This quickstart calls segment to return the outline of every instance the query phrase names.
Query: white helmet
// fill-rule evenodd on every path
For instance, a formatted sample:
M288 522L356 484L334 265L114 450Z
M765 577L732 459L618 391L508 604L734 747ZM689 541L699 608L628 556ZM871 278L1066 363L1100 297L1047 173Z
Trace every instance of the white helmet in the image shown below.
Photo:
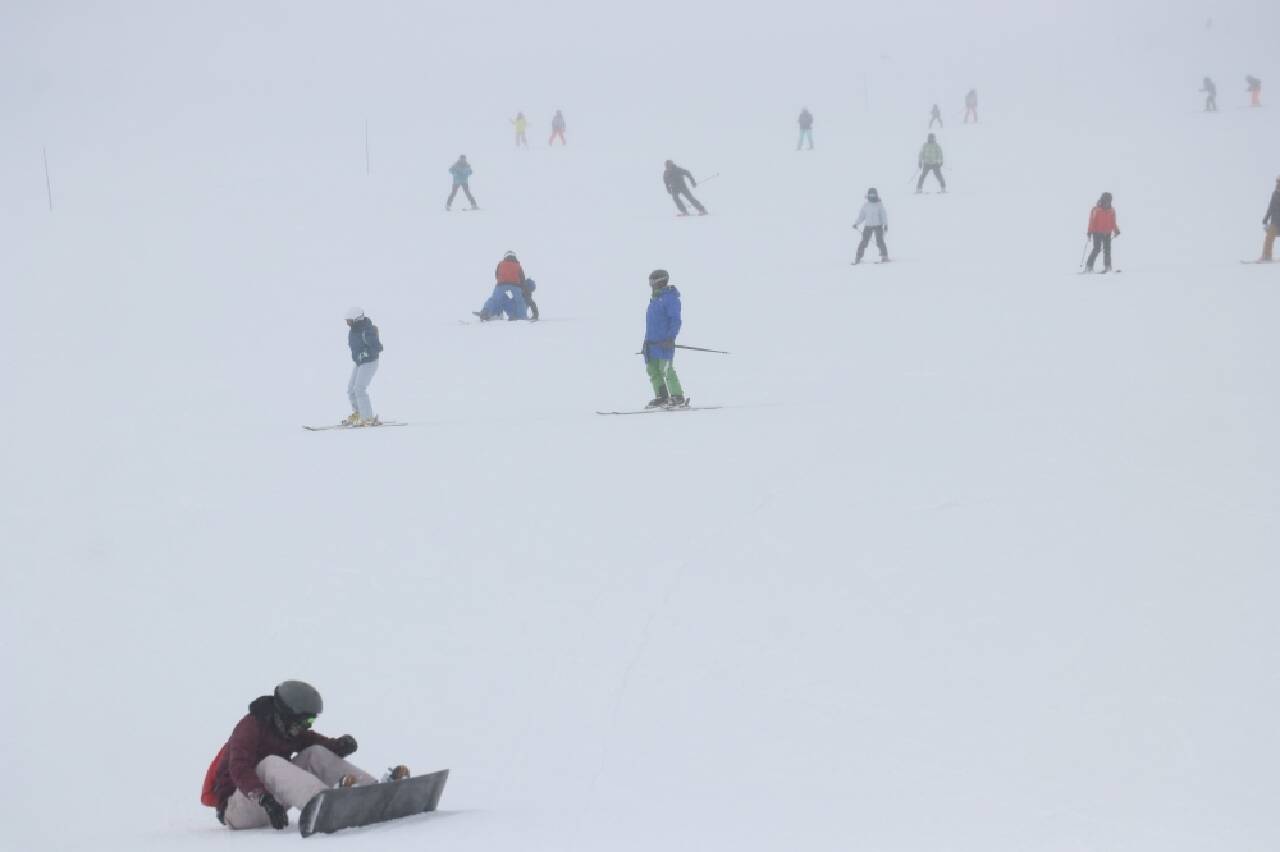
M357 306L353 306L347 310L344 318L348 321L355 321L365 317L363 310Z

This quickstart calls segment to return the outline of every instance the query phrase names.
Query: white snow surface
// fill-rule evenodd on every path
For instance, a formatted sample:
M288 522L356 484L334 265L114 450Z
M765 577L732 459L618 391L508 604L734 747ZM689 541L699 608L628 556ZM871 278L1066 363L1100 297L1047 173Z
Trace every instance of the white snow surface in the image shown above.
M7 391L0 431L1 848L8 850L268 850L297 836L224 830L196 799L205 768L251 700L287 677L316 683L328 703L317 729L358 736L362 766L453 770L439 814L309 841L347 850L895 850L999 852L1275 850L1279 462L1278 268L1239 264L1260 250L1260 220L1276 173L1277 108L1245 109L1244 73L1276 81L1275 6L1223 5L1211 30L1193 4L990 4L876 10L801 2L776 22L708 4L651 7L285 3L21 3L2 12L0 219ZM593 411L641 406L651 395L639 356L649 269L663 266L684 295L684 342L733 352L677 356L689 395L723 410L604 419ZM353 432L303 432L347 414L344 309L363 305L387 347L371 391L377 412L410 426ZM538 284L543 323L470 325L503 250L515 249ZM1075 276L1088 209L1103 189L1116 194L1119 276ZM872 184L889 207L892 265L851 268L854 214ZM949 195L912 196L908 180L933 101L942 104ZM666 157L716 179L697 191L714 215L677 221L658 179ZM447 166L465 151L481 213L443 213ZM794 152L794 115L813 109L817 151ZM1204 116L1195 90L1206 72L1219 81L1221 113ZM508 117L529 114L531 151L512 150ZM569 119L569 147L547 150L550 113ZM980 93L981 125L958 124L964 91ZM55 210L48 212L40 149L47 146Z

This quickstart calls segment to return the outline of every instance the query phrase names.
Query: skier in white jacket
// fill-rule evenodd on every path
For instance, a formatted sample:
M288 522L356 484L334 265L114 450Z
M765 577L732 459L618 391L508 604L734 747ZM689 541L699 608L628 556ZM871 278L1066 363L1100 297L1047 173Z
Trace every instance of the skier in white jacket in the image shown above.
M853 264L856 265L860 263L872 237L874 234L881 257L881 262L887 262L889 258L884 236L888 231L887 212L875 187L868 189L866 200L853 227L857 229L863 224L862 235Z

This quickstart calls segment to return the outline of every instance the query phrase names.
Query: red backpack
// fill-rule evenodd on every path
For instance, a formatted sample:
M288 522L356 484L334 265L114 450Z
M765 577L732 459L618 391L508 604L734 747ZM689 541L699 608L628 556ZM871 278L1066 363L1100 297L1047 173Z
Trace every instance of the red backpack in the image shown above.
M227 754L229 743L226 743L219 751L207 769L202 789L200 800L202 805L216 808L219 803L214 790L215 781L220 767Z

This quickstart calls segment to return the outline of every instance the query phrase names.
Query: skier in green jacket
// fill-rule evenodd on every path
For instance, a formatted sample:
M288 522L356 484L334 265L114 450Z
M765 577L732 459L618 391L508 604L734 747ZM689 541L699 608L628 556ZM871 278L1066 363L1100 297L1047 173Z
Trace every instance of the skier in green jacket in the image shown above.
M923 146L918 157L918 168L921 170L916 190L917 195L922 192L925 180L929 173L933 172L941 187L942 192L946 193L946 183L941 171L944 160L943 153L934 133L929 133L926 142Z

